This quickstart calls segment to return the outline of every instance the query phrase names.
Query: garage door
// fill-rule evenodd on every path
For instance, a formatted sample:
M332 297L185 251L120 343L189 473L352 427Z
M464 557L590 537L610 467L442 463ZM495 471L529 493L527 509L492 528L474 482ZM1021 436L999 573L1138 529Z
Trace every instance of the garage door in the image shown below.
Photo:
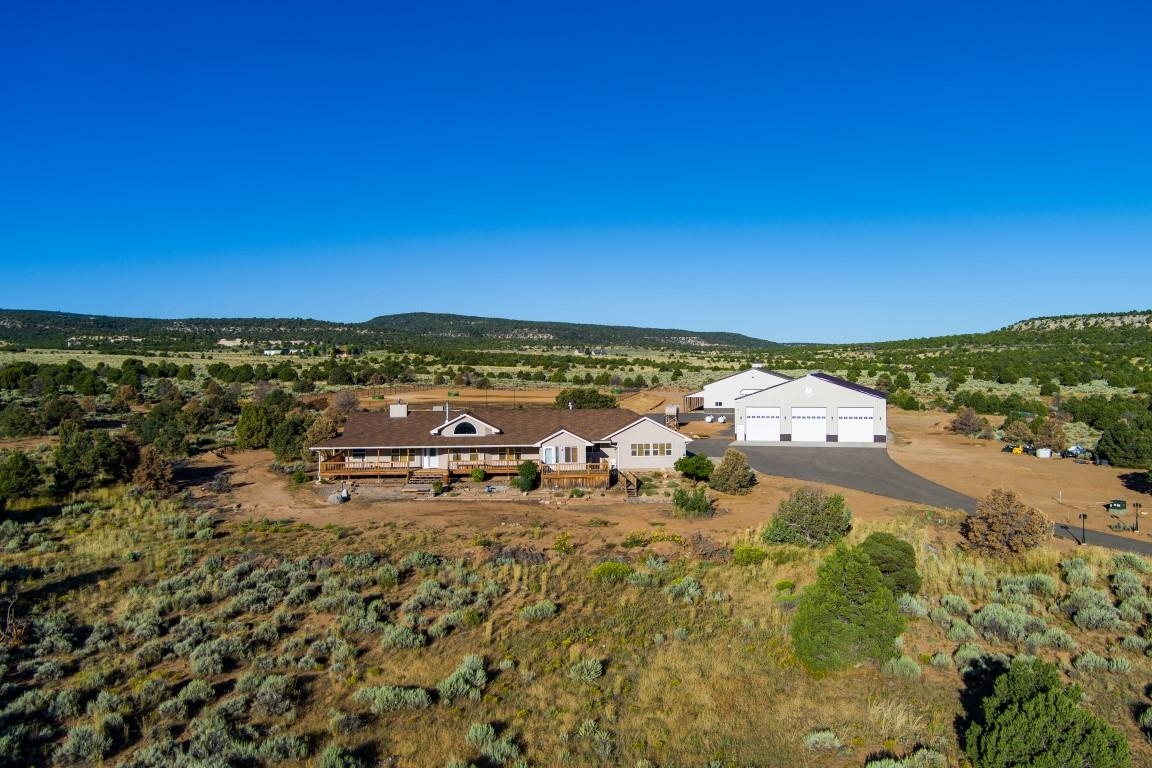
M827 437L826 418L826 408L818 408L806 407L804 408L792 408L791 414L792 428L791 439L795 442L826 442Z
M870 407L840 407L837 411L838 442L873 442L874 428L874 409Z
M748 407L745 413L745 439L751 441L780 441L780 407Z

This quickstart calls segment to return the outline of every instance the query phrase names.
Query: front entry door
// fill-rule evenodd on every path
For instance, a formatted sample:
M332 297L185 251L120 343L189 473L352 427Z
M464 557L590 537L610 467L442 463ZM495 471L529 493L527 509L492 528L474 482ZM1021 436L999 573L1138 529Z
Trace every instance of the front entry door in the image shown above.
M438 468L438 450L434 448L425 448L422 459L422 468L429 469Z
M542 452L542 459L544 464L552 464L556 463L556 446L544 446Z

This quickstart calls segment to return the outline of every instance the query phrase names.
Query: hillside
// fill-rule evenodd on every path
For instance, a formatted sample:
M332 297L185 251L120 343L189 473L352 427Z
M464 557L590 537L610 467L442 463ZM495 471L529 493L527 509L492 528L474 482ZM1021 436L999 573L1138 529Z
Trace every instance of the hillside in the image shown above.
M161 319L114 317L31 310L0 310L0 342L18 346L52 348L197 350L214 348L222 340L238 339L245 345L307 346L312 345L350 344L366 347L460 347L507 348L528 345L552 345L574 347L621 346L705 350L748 350L779 346L772 342L732 333L501 319L430 313L383 315L361 323L339 323L303 318L215 318Z

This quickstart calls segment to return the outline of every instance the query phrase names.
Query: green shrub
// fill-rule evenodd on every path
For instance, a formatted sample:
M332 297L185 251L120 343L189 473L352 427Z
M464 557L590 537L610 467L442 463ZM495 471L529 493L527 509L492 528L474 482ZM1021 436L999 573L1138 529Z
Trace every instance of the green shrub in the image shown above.
M1003 605L999 603L990 603L971 616L971 623L986 639L995 639L1016 644L1023 643L1028 636L1045 630L1046 626L1042 619L1030 616L1022 607L1015 605Z
M356 701L367 704L374 715L403 710L415 710L428 708L432 702L431 697L425 689L417 687L403 687L386 685L362 688L353 696Z
M919 592L922 580L918 572L915 552L911 544L885 532L873 532L858 546L879 569L884 577L885 583L896 596L905 593L914 595Z
M700 487L692 491L681 488L674 489L673 498L673 504L675 512L675 516L685 518L699 518L712 517L715 513L713 500L709 498L704 488Z
M1124 637L1121 643L1121 647L1127 651L1137 653L1144 653L1147 649L1149 645L1149 640L1139 636L1132 635Z
M900 677L907 679L916 679L920 677L922 673L921 668L917 662L908 656L901 655L885 662L882 668L883 673L891 676Z
M1031 653L1040 648L1050 648L1056 650L1069 651L1077 649L1077 642L1063 629L1056 627L1052 627L1041 632L1032 634L1027 637L1025 642Z
M1088 674L1096 672L1106 671L1109 665L1107 659L1089 650L1080 655L1073 661L1073 665L1077 671L1083 674Z
M1058 671L1053 665L1034 659L1017 660L995 680L992 693L982 700L979 712L965 733L965 751L976 768L1024 765L1066 766L1081 765L1096 768L1127 768L1131 761L1129 746L1123 734L1081 707L1082 695L1079 687L1062 685Z
M1122 569L1116 571L1111 578L1111 585L1113 593L1121 600L1147 596L1141 578L1131 570Z
M579 660L571 665L568 670L568 677L574 681L590 683L602 676L603 672L603 663L598 659L591 658Z
M1088 587L1080 587L1072 592L1061 605L1063 609L1076 625L1083 629L1121 631L1129 626L1122 619L1119 611L1112 603L1111 597L1104 592Z
M1125 569L1135 571L1142 574L1148 574L1152 571L1152 567L1146 559L1134 553L1126 552L1115 555L1112 561L1113 567L1116 570Z
M673 582L666 587L665 591L675 600L686 603L691 603L700 599L703 595L702 587L698 581L691 577L686 576Z
M970 615L972 611L971 607L964 598L954 594L949 593L944 595L940 599L940 604L945 610L954 615L966 617Z
M810 751L837 751L844 745L836 734L830 729L818 729L809 732L804 736L803 740L805 748Z
M424 634L417 632L406 626L387 623L381 631L381 647L385 649L421 648L427 644L427 639Z
M1082 558L1077 557L1062 560L1059 565L1064 579L1066 583L1073 587L1089 586L1095 579L1095 574L1093 570Z
M79 763L98 763L111 753L113 748L113 739L101 729L91 725L82 724L75 726L69 730L64 741L56 750L53 756L55 761L66 764Z
M509 483L521 491L530 491L536 488L539 483L539 469L537 464L533 461L528 460L521 462L518 467L518 476Z
M765 550L755 546L749 545L738 545L733 548L732 560L735 565L744 566L755 566L760 564L767 558L768 554Z
M928 609L926 605L913 595L905 592L900 594L897 601L900 611L906 615L916 618L925 618L928 614Z
M546 598L532 605L524 607L520 612L521 618L530 621L542 621L554 617L557 612L557 606L551 601Z
M866 658L882 661L892 657L894 641L905 629L905 620L900 614L894 597L884 584L882 574L864 553L840 547L819 567L817 581L801 594L790 630L797 657L812 671L823 672L842 668Z
M730 447L725 453L721 463L712 470L709 480L709 485L715 490L736 495L743 495L748 494L755 483L755 475L748 463L747 458L744 454Z
M475 482L482 482L486 480L487 476L487 472L481 467L474 467L470 472L470 479Z
M629 564L612 561L607 561L599 563L593 567L590 574L590 578L595 582L606 584L617 584L627 579L629 575L633 572L633 568Z
M309 750L307 743L304 739L296 735L283 733L271 735L261 743L257 751L258 756L265 761L273 764L295 760L301 760L307 756Z
M363 768L363 762L345 747L340 745L328 745L316 760L315 768Z
M821 488L806 486L794 490L787 499L781 501L769 527L764 531L763 538L766 543L822 547L838 541L851 530L851 511L846 507L844 497L839 494L828 494Z
M708 481L715 468L713 461L707 456L700 454L690 454L678 459L674 465L675 470L690 479L698 481Z
M478 655L473 654L465 657L459 666L450 675L439 682L437 688L441 702L447 703L459 698L464 698L475 701L480 699L488 680L483 658Z
M969 624L965 621L957 619L950 624L946 634L947 638L951 641L957 643L963 643L974 639L978 636L976 630Z
M486 759L492 764L502 766L520 757L521 752L512 735L507 733L498 739L494 727L487 723L475 723L470 726L465 740L471 745L477 748Z
M988 656L987 651L979 645L974 643L962 643L953 654L952 658L955 665L960 669L968 668Z

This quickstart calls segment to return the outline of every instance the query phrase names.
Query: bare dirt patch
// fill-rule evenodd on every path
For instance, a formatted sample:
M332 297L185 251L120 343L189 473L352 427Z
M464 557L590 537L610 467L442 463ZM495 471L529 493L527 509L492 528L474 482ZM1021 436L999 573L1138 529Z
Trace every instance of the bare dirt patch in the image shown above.
M887 450L894 461L921 476L979 499L995 487L1015 490L1025 502L1043 511L1055 523L1080 527L1079 512L1087 513L1086 529L1108 531L1109 524L1117 522L1102 505L1110 499L1127 499L1130 510L1118 519L1130 525L1134 520L1133 501L1152 502L1148 495L1130 489L1132 470L1078 463L1071 459L1040 459L1030 455L1015 455L1003 452L1004 442L963 437L946 430L954 415L946 412L909 412L889 409L889 425L892 439ZM1123 533L1128 537L1147 540L1152 521L1142 517L1141 533Z

